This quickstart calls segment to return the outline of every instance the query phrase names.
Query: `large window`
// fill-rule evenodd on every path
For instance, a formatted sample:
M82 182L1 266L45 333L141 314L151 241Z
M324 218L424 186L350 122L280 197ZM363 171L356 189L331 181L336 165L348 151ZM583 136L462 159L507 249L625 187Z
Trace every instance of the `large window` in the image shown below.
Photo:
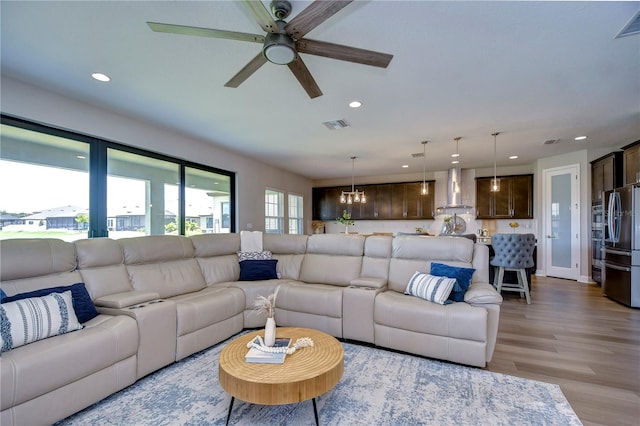
M284 234L284 194L281 192L268 189L265 192L265 232L269 233Z
M288 234L304 234L303 219L303 197L298 195L292 194L288 194L288 210L289 215L288 217L289 227Z
M86 238L89 226L89 144L38 132L1 124L0 177L0 239L17 238L58 238L70 241L82 238Z
M235 178L233 173L90 137L41 125L2 115L0 162L0 239L15 238L60 238L69 241L90 237L105 237L118 238L137 235L186 234L213 232L235 232L235 201L234 194Z

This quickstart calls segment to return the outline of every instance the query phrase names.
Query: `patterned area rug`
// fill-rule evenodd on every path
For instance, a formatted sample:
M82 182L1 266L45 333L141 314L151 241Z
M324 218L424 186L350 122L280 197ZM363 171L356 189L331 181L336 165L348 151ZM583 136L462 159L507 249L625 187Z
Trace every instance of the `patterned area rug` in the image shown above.
M582 425L558 386L544 383L365 346L343 343L345 370L342 380L333 390L317 398L320 425ZM218 355L226 341L216 346L176 363L149 376L81 412L61 421L56 425L224 425L230 400L218 382ZM230 421L234 425L315 425L312 401L279 406L259 406L236 400Z

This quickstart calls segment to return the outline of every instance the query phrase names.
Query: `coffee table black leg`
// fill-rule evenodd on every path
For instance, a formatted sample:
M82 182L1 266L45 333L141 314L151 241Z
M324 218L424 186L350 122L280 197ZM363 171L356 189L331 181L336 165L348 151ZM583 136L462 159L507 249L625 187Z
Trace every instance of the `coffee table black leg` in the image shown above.
M312 400L313 404L315 420L316 426L319 426L319 422L317 410L316 401L315 396Z
M230 418L235 397L232 396L229 407L226 421L226 425L230 424L229 423ZM316 418L316 424L317 422L317 416ZM313 403L315 404L315 402ZM313 406L315 407L315 405Z

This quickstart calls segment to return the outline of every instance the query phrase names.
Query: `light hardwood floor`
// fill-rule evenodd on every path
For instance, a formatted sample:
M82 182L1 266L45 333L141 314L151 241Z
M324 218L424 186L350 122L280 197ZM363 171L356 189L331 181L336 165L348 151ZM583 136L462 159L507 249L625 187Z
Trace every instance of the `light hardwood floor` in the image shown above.
M545 277L532 277L532 302L529 306L517 293L504 293L496 350L487 370L551 383L559 384L569 402L584 425L640 425L640 309L632 309L612 301L602 295L601 286Z

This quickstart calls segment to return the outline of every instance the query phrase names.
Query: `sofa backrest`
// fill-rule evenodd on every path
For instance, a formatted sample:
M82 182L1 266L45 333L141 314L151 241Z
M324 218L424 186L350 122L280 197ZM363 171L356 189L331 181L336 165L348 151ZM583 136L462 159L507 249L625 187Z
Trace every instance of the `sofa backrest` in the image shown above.
M123 250L125 263L133 288L139 291L157 292L160 298L164 298L197 291L205 288L205 282L203 274L197 261L194 257L195 249L191 239L183 236L167 235L154 235L148 236L121 239L117 240Z
M306 253L308 236L304 235L272 234L263 234L263 250L272 252L272 258L278 259L277 268L278 276L282 279L287 279L298 280L300 276L301 266Z
M349 286L352 280L359 277L362 265L365 237L360 235L326 234L315 234L308 237L306 254L302 262L300 275L299 279L307 283L320 283L344 286Z
M82 282L82 278L76 270L76 253L74 244L57 239L11 239L0 241L0 286L8 296L20 293L53 287L64 286Z
M466 238L444 237L430 237L400 236L394 238L392 246L392 255L389 268L388 288L398 292L404 292L411 276L416 272L429 272L432 262L444 263L453 266L473 268L474 242Z
M196 259L204 277L207 286L225 282L229 282L238 280L240 271L237 253L240 251L240 234L235 234L227 233L225 234L209 234L195 235L190 237L194 247Z
M388 276L390 260L392 249L393 236L378 236L374 235L366 238L364 245L364 255L360 275L361 277L376 278L387 280Z
M81 239L75 242L75 246L77 255L77 266L87 289L93 300L101 297L107 295L131 291L132 287L127 270L124 264L124 255L123 250L116 240L105 238Z

